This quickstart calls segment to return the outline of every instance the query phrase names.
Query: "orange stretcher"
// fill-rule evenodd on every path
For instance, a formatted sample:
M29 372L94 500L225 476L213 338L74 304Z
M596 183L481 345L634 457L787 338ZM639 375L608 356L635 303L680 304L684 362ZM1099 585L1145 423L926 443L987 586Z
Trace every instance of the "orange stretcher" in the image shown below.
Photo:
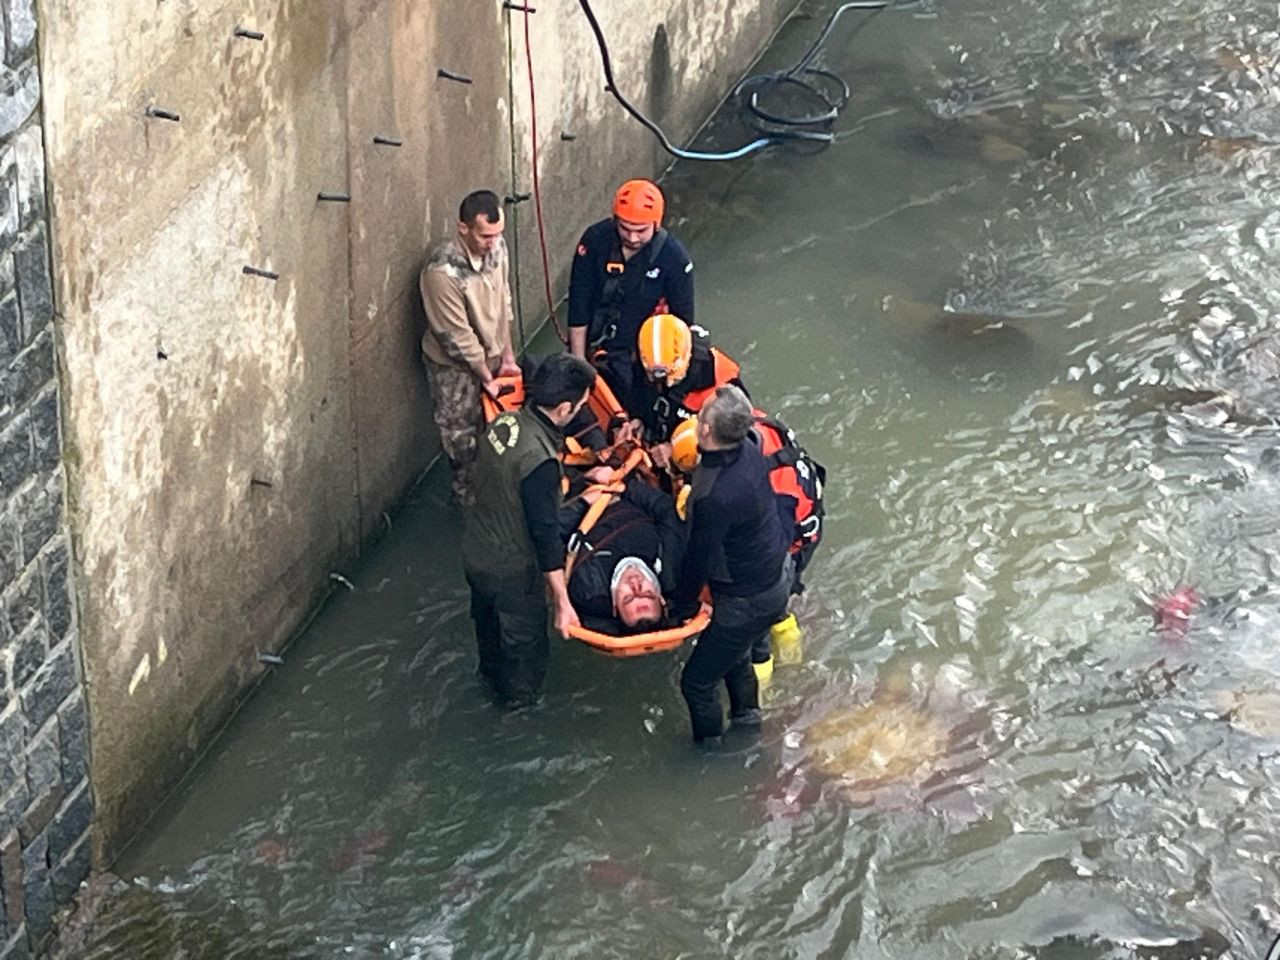
M704 630L712 617L705 593L699 611L677 626L634 634L615 635L581 626L570 627L569 636L614 657L633 657L675 649ZM636 447L629 450L608 481L593 484L587 488L598 495L579 524L574 540L580 543L614 499L623 491L626 478L637 470L650 471L649 458L642 448ZM597 425L608 434L609 428L628 416L603 379L598 376L587 400ZM482 400L486 424L503 412L518 410L524 401L523 383L519 376L499 378L500 388L497 400L483 393ZM606 462L613 451L599 451L583 446L575 437L567 437L564 464L576 466L592 466ZM566 565L566 578L571 575L578 549L571 543Z

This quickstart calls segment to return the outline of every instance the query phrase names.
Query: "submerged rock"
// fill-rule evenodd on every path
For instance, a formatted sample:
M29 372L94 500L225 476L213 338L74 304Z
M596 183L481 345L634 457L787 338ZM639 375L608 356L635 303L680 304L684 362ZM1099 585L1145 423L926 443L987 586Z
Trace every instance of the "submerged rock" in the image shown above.
M1030 158L1031 154L1029 150L996 134L989 134L981 139L981 155L983 159L993 163L1016 163L1024 161Z
M979 740L989 726L964 682L968 670L942 667L927 684L920 669L910 674L893 674L881 682L870 699L854 706L832 709L786 734L782 774L767 797L766 808L775 816L793 815L828 794L852 805L887 810L936 810L972 820L977 811L968 788L977 785L971 776L985 764L985 749Z
M804 734L812 765L826 775L839 778L854 790L871 790L892 780L907 780L945 755L950 733L940 719L908 703L874 701L849 710L829 715L809 727Z
M1280 689L1249 687L1242 689L1220 691L1214 698L1215 705L1222 711L1224 717L1233 727L1264 740L1280 741Z

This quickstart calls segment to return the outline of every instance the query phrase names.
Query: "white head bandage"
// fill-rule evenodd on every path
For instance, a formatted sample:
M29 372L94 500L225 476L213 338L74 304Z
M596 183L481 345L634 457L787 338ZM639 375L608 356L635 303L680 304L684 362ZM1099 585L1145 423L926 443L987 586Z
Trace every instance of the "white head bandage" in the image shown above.
M639 557L627 556L618 561L612 574L610 586L611 595L615 592L623 576L630 570L637 570L652 586L656 592L661 593L660 581L657 575L649 565Z

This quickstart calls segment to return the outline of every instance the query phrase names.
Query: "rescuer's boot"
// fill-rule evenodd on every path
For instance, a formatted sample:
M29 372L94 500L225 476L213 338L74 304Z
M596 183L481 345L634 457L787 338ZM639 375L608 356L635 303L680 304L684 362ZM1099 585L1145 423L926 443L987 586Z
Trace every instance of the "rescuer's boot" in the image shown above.
M788 614L785 618L772 626L770 631L773 656L781 664L792 664L799 663L803 656L801 632L798 623L794 614Z
M752 662L752 668L755 673L758 685L762 693L769 685L773 674L774 662L772 656L768 659L761 662Z

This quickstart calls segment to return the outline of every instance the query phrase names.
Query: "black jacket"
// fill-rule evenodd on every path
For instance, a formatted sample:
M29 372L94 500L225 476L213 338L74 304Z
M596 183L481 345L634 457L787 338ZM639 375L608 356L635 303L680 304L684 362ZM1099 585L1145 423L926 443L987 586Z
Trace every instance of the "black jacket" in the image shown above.
M666 234L661 246L652 241L626 261L622 261L620 243L614 221L610 218L591 225L581 237L571 269L568 322L571 327L588 327L588 342L602 333L599 326L616 326L610 348L630 353L634 348L640 327L661 300L665 299L669 311L689 323L694 322L694 289L691 259L676 237ZM611 276L607 266L611 262L624 262L624 270L614 287L616 303L605 303L605 289Z
M712 593L745 598L767 590L779 579L788 545L788 536L781 527L777 503L763 456L754 444L746 442L727 450L704 451L694 476L690 535L674 601L676 610L687 611L704 583L709 585Z

